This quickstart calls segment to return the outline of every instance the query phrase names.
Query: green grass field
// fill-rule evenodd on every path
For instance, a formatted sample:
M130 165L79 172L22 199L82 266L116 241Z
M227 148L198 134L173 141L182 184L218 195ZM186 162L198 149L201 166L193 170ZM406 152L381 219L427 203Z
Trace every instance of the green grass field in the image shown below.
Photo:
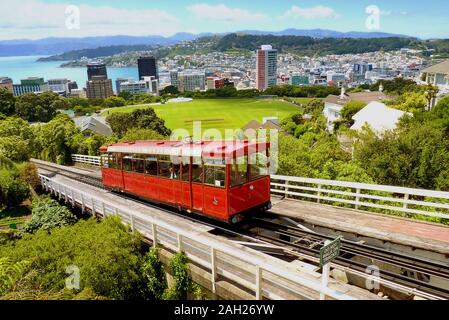
M202 100L182 103L170 103L163 105L155 105L151 106L161 118L165 120L166 126L173 130L176 129L185 129L192 133L193 121L202 121L202 131L214 128L223 133L225 129L238 129L244 127L249 121L254 120L261 122L264 117L278 117L280 121L287 116L298 110L296 106L287 102L280 100L236 99L214 99ZM104 112L103 116L116 112L131 112L136 109L145 108L145 106L127 106L129 107L118 108Z

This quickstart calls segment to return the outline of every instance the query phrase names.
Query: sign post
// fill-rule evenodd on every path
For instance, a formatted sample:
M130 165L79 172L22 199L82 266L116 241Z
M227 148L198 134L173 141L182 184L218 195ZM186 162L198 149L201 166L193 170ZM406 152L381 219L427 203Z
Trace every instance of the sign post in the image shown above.
M320 265L322 268L322 289L327 288L329 280L330 270L330 262L339 256L341 244L341 237L339 237L332 241L327 240L323 246L320 251ZM320 300L325 300L325 294L320 292Z

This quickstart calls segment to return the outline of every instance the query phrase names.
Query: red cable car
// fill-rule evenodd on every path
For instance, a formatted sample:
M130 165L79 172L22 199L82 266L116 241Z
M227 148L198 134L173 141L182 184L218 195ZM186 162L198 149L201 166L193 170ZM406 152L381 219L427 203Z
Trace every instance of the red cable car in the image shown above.
M104 186L111 190L128 193L153 202L164 204L186 211L204 215L212 218L230 223L237 223L243 219L243 214L255 209L267 210L271 208L270 193L269 158L269 142L229 141L209 141L191 142L169 141L140 141L138 142L120 143L101 148L102 177Z

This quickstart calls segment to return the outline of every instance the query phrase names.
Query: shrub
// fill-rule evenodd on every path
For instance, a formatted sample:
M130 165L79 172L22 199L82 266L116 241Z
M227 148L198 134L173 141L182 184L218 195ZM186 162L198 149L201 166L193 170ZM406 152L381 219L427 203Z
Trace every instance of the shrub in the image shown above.
M49 198L45 198L41 199L36 199L33 201L32 218L28 223L24 225L23 232L32 234L36 232L41 229L44 230L49 230L60 227L73 224L77 221L77 217L67 208L58 204L57 202Z

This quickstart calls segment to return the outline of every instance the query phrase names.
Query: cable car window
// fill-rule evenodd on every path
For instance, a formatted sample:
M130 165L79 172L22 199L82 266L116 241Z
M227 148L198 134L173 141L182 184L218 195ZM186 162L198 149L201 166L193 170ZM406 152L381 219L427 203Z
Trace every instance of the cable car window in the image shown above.
M126 154L124 154L123 157L123 170L126 171L132 171L132 159L133 159L132 155Z
M248 182L248 163L247 158L248 157L244 156L239 158L231 160L231 186L236 186L244 184Z
M139 173L144 173L144 168L145 166L143 157L140 155L135 154L133 157L132 164L133 162L133 171Z
M168 158L164 156L160 156L158 162L158 175L159 177L168 178L172 178L172 162L169 160L163 160ZM168 159L170 159L169 156Z
M116 162L116 154L114 153L109 153L108 156L107 164L105 163L103 163L103 166L106 167L114 169L117 167Z
M181 176L181 158L179 157L174 157L176 156L172 157L172 165L173 163L172 172L170 178L176 180L180 180Z
M226 166L224 165L218 165L205 163L204 165L205 177L205 184L224 188L226 185Z
M183 157L181 158L182 164L182 178L181 176L182 181L190 182L190 158L188 157Z
M254 153L249 156L250 172L250 180L255 180L263 176L269 175L268 174L268 159L265 154L259 153Z
M192 182L197 183L203 183L203 168L202 161L200 157L195 157L193 158L192 169Z
M145 174L150 175L157 176L157 157L148 155L145 159Z

